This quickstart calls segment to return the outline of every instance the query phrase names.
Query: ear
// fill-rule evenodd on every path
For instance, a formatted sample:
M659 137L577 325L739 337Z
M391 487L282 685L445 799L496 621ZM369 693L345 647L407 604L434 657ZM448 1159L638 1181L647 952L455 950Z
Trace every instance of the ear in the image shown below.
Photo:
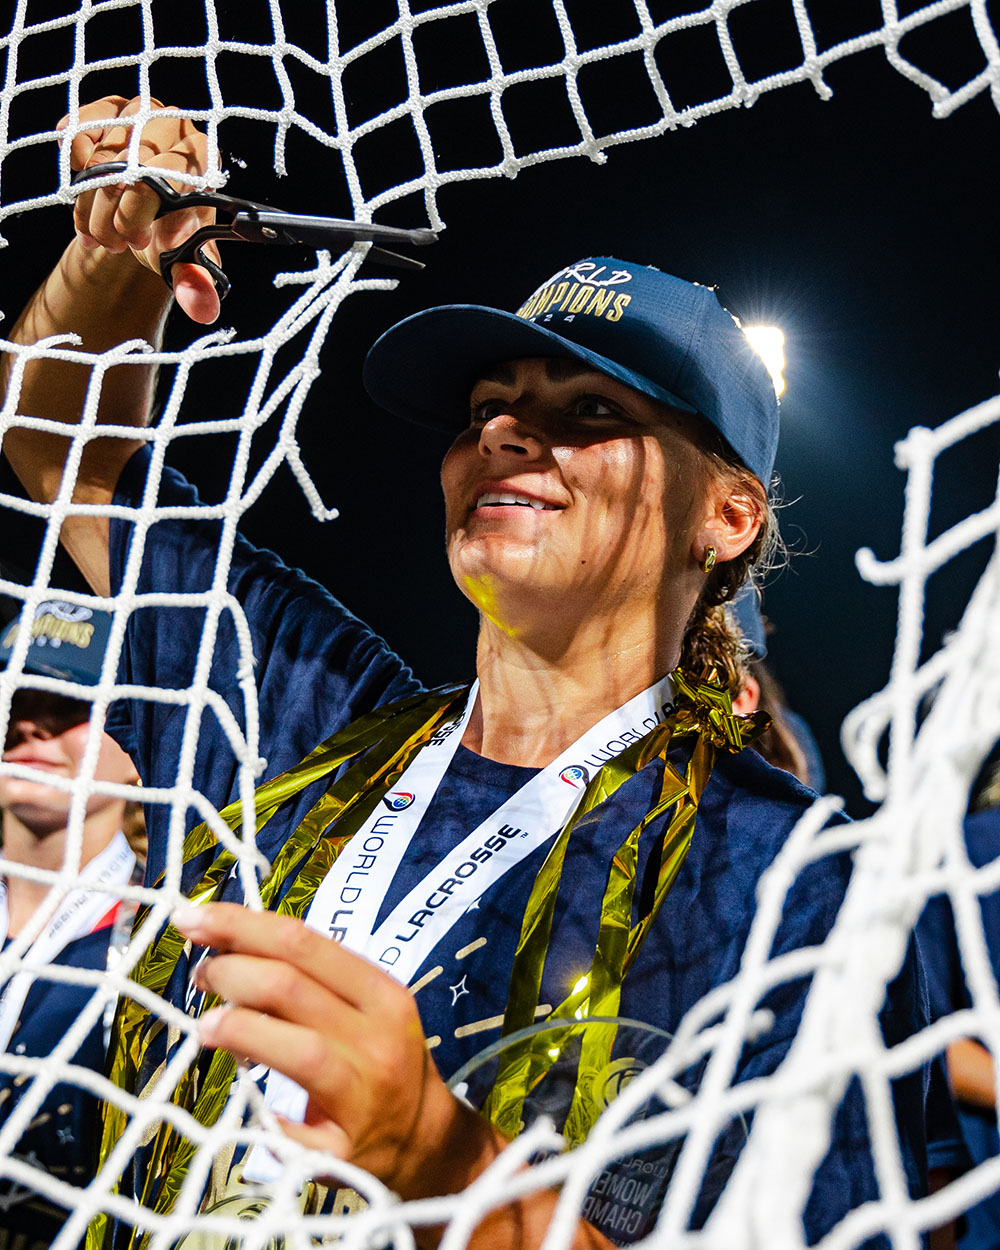
M760 702L760 685L756 678L750 673L746 673L743 687L737 696L732 699L732 711L738 715L747 715L757 710Z
M760 531L764 518L760 502L749 491L742 491L731 483L716 482L709 490L709 500L702 524L696 532L692 549L693 558L701 566L709 547L715 548L717 562L722 563L736 558L752 544Z

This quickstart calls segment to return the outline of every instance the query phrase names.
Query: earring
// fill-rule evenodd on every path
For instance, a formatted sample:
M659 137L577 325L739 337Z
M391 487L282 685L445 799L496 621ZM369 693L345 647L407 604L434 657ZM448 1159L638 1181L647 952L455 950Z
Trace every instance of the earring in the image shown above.
M708 546L700 566L702 570L706 575L710 573L715 566L717 557L717 553L714 546Z

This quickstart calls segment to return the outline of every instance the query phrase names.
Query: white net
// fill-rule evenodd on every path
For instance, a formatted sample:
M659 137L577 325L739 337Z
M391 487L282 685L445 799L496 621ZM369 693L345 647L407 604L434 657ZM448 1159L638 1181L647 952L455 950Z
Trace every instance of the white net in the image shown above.
M552 1155L560 1140L543 1122L530 1129L464 1194L403 1206L373 1177L294 1147L259 1106L258 1087L242 1073L217 1120L207 1126L168 1101L199 1046L186 1013L126 980L181 895L181 846L193 812L234 856L248 902L259 906L262 858L198 789L198 738L208 720L219 725L236 761L236 791L249 807L262 769L253 647L242 604L225 590L236 529L286 463L320 521L333 517L301 458L296 429L336 315L349 294L394 290L396 280L363 275L364 245L278 276L284 306L265 331L214 330L173 351L130 340L103 354L82 353L68 337L27 346L0 340L10 368L0 427L59 433L59 424L18 414L24 370L35 360L85 362L92 368L85 406L58 494L49 505L0 494L0 507L42 519L46 530L30 586L0 581L31 621L52 592L59 532L66 517L100 510L135 525L120 590L112 599L60 590L67 602L115 614L100 683L94 688L23 672L28 640L23 631L0 681L0 722L18 685L95 699L80 781L52 782L73 794L67 862L57 871L10 868L50 885L49 901L0 955L0 978L41 972L31 946L79 875L84 807L92 792L126 793L93 781L105 712L115 698L175 705L184 725L172 785L147 787L143 799L170 812L162 885L116 891L151 908L113 973L47 965L46 978L95 987L89 1007L44 1060L7 1052L0 1063L22 1092L0 1129L0 1176L68 1211L56 1250L72 1247L100 1211L168 1246L194 1229L256 1246L284 1237L294 1247L341 1235L345 1246L413 1245L412 1227L447 1221L446 1247L462 1246L484 1212L529 1190L563 1186L545 1246L563 1246L609 1163L683 1141L650 1241L659 1245L800 1247L813 1173L828 1148L834 1115L852 1077L862 1086L880 1196L848 1214L822 1241L831 1250L886 1231L897 1250L919 1246L921 1234L998 1186L1000 1162L985 1163L930 1199L910 1200L892 1113L891 1083L964 1035L1000 1048L1000 1000L976 900L998 887L996 865L972 869L960 833L970 781L1000 733L1000 581L993 557L956 631L932 658L922 660L924 595L931 573L1000 526L1000 499L930 541L928 520L936 459L957 442L1000 421L1000 402L993 399L932 431L914 430L897 451L908 478L901 554L887 565L868 554L858 564L868 581L900 586L899 629L890 682L844 726L848 753L880 811L856 825L824 828L835 801L822 800L805 816L761 882L740 975L687 1012L658 1062L630 1082L577 1151ZM1000 50L984 2L883 3L874 21L850 19L839 6L731 0L684 13L685 4L524 4L478 0L424 7L417 3L311 6L156 5L125 0L42 6L18 0L8 36L0 116L0 220L72 202L68 142L56 152L55 120L68 111L71 138L83 103L111 91L141 96L124 181L137 177L138 138L158 96L206 129L213 158L200 186L224 186L227 163L257 162L268 148L278 175L322 158L328 212L443 229L439 198L447 184L515 175L530 165L581 155L599 163L615 145L655 137L800 82L828 97L824 76L838 61L874 50L927 96L940 119L986 91L1000 108ZM110 368L160 366L163 406L146 438L152 457L140 504L111 510L71 502ZM876 1018L926 897L948 891L975 1006L895 1045L883 1044ZM61 1081L89 1089L124 1111L124 1131L96 1176L81 1191L17 1148L49 1092ZM118 994L129 994L161 1018L180 1044L143 1099L69 1060ZM205 620L190 682L181 690L117 685L118 660L130 615L155 608L201 612ZM850 890L826 945L777 959L770 952L787 890L806 865L846 849L857 852ZM201 594L139 593L140 566L148 528L163 517L219 522L213 584ZM230 1208L198 1214L214 1161L234 1141L268 1141L286 1166L252 1220ZM749 1083L734 1080L744 1041L768 1025L758 1003L771 987L810 974L814 980L798 1036L774 1077ZM129 1160L165 1119L194 1145L190 1165L170 1212L161 1215L115 1185ZM193 435L228 436L235 453L219 503L163 506L159 498L172 447ZM704 1231L687 1229L719 1132L752 1112L750 1138ZM976 66L962 83L947 85L908 53L910 40L938 32L960 43ZM183 418L214 367L238 360L249 368L248 390L209 420ZM302 1180L330 1174L368 1199L364 1211L303 1213ZM225 701L208 683L219 631L235 640L226 665L236 700ZM626 1216L642 1170L610 1194ZM701 1059L705 1070L693 1095L675 1079ZM5 776L31 776L30 770L3 764ZM658 1113L635 1117L654 1098ZM888 728L888 761L878 753Z
M945 117L984 91L997 100L998 49L985 2L950 0L928 5L883 4L880 23L804 5L762 6L759 0L729 0L702 8L648 2L594 7L566 2L535 6L469 0L444 5L370 5L363 14L330 10L328 24L276 4L249 6L241 17L215 4L162 7L116 0L79 7L54 5L58 13L36 20L34 4L20 0L4 46L6 61L0 131L0 161L7 180L35 145L52 145L56 131L29 124L52 99L54 119L68 110L72 127L85 82L88 100L100 97L91 85L134 75L134 94L158 94L187 59L200 68L189 80L204 102L185 101L185 113L207 128L213 151L219 148L219 127L235 117L254 123L258 152L267 134L272 135L275 170L286 172L290 147L300 135L332 155L323 174L342 178L354 215L363 220L406 195L423 198L428 223L439 227L438 194L449 183L513 175L531 164L581 155L600 162L614 145L656 137L796 83L809 82L824 99L832 94L823 76L842 59L882 48L889 64L927 94L937 117ZM908 40L922 33L978 45L977 68L967 81L950 87L906 54ZM57 186L49 173L3 197L0 218L69 199L69 153L64 148ZM618 124L602 125L618 76L629 86ZM447 160L457 126L467 135L463 162ZM685 61L700 56L700 91L683 74ZM412 164L413 176L385 186L385 171ZM206 180L216 186L222 178L214 165ZM445 75L461 81L437 87Z

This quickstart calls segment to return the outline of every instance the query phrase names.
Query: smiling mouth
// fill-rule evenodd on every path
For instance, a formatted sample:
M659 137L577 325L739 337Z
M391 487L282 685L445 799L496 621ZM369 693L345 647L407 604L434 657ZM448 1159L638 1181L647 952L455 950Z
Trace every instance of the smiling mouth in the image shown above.
M512 492L484 492L474 501L473 510L485 507L516 506L529 508L536 511L558 510L559 505L532 498L528 496Z

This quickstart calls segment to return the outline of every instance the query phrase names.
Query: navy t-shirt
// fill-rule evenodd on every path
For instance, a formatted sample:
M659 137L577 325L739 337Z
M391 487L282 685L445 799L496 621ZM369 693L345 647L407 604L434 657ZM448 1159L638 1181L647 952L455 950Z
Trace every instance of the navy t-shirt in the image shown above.
M973 1005L964 974L952 910L948 897L941 894L929 901L917 928L920 949L926 968L932 1020ZM973 1164L979 1164L1000 1154L996 1110L961 1102L957 1106L963 1137ZM991 808L968 817L965 823L966 848L972 866L981 868L1000 857L1000 808ZM965 1233L960 1242L961 1250L993 1250L1000 1245L1000 1196L994 1194L967 1212ZM986 944L995 976L1000 977L1000 890L980 896L979 907Z
M320 741L373 707L418 692L422 686L384 642L318 585L236 536L229 582L230 605L204 641L205 606L140 606L129 619L120 681L184 690L198 663L210 663L210 684L243 733L247 727L244 683L252 682L259 708L263 778L274 777L303 758ZM737 974L747 941L757 882L814 796L791 777L748 750L736 756L721 754L701 800L691 850L623 988L619 1014L639 1023L624 1039L638 1050L674 1031L693 1003ZM467 1067L499 1036L510 968L526 899L546 849L541 848L495 884L441 941L415 977L416 999L435 1062L446 1080ZM659 788L663 764L654 760L579 823L569 844L543 975L540 1005L556 1006L591 964L609 863L626 834L642 820ZM180 702L129 700L117 705L107 727L132 756L146 786L172 787L194 741L192 784L219 808L237 797L237 761L223 716ZM438 860L533 773L459 748L384 901L383 914ZM137 583L138 593L205 594L212 584L222 523L204 516L191 484L165 469L157 505L177 510L149 527ZM818 1172L805 1220L810 1241L825 1232L848 1210L877 1195L861 1095L855 1083L836 1118L834 1144ZM631 1242L649 1230L670 1171L669 1150L613 1167L594 1182L585 1212L616 1242ZM789 891L771 954L820 944L837 914L851 867L847 854L827 856L805 867ZM758 1005L773 1012L773 1024L742 1049L736 1079L769 1075L782 1060L799 1020L807 979L771 989ZM927 1163L923 1122L924 1074L919 1072L893 1083L907 1180L914 1195L923 1192ZM887 1044L909 1035L922 1023L915 962L908 959L880 1019ZM737 1120L721 1132L693 1222L704 1220L745 1138L746 1124ZM258 845L271 860L323 789L319 782L264 827ZM640 838L636 906L649 899L665 820L653 821ZM125 516L111 521L111 577L116 590L128 579L133 522ZM163 869L170 806L154 805L147 812L151 880ZM127 506L140 498L150 456L145 448L129 462L115 502ZM490 1069L484 1066L462 1083L473 1103L483 1096ZM166 993L183 1003L189 968L182 957ZM240 650L235 613L247 629L254 660ZM145 1161L140 1154L123 1186L140 1181ZM182 873L182 887L190 889L205 867ZM147 1060L151 1075L164 1057L154 1046ZM694 1067L678 1079L693 1088L701 1073ZM240 899L239 882L230 879L224 897ZM188 829L202 818L189 808L182 823ZM627 1052L621 1061L644 1063Z
M93 1175L100 1130L100 1106L97 1098L76 1083L57 1083L48 1091L10 1154L71 1184L84 1186ZM7 1049L13 1056L47 1057L70 1029L91 998L93 988L47 979L39 972L29 990ZM29 1188L5 1179L0 1182L0 1250L7 1246L28 1250L35 1246L48 1246L64 1223L67 1213ZM113 928L111 915L104 926L71 942L51 962L56 965L87 969L105 970ZM0 1128L20 1102L32 1088L36 1078L0 1070ZM71 1059L72 1064L95 1071L104 1071L104 1032L99 1020ZM44 1068L37 1079L45 1080Z

